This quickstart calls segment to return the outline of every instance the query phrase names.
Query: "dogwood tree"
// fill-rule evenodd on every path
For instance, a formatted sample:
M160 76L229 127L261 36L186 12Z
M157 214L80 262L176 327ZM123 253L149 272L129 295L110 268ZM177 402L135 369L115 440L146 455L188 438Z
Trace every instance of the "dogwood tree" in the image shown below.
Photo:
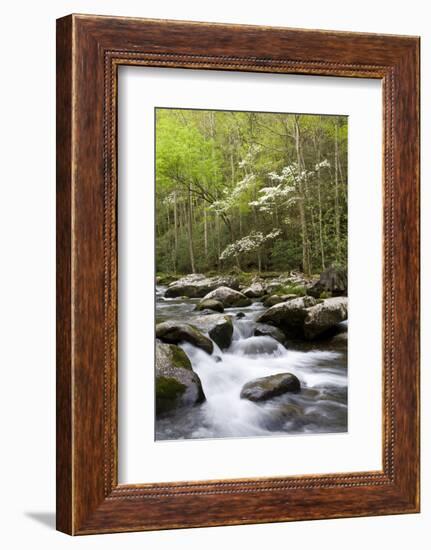
M281 235L281 229L274 229L265 235L261 232L257 231L253 231L249 234L228 245L223 251L219 258L223 261L233 257L234 258L238 259L242 256L253 253L257 254L258 262L258 270L261 271L261 250L264 244L275 239Z

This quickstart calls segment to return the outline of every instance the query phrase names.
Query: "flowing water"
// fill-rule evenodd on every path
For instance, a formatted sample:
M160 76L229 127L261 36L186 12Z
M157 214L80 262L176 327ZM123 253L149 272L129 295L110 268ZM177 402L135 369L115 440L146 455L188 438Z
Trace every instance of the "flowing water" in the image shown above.
M225 312L233 317L234 327L233 341L229 349L222 352L217 346L211 356L205 352L187 343L181 345L191 360L193 369L200 377L206 399L200 406L168 412L156 419L156 440L176 439L237 437L316 433L347 432L347 350L333 349L326 343L289 342L285 347L269 336L253 336L256 318L264 309L260 302L254 302L251 306L244 308L228 308ZM301 390L298 394L288 393L263 402L256 403L240 398L241 388L249 381L260 377L287 372L295 374L301 382ZM165 287L159 286L156 292L156 311L157 321L176 320L193 323L193 317L201 313L193 311L198 300L176 298L168 299L163 297ZM246 315L240 319L234 317L240 311Z

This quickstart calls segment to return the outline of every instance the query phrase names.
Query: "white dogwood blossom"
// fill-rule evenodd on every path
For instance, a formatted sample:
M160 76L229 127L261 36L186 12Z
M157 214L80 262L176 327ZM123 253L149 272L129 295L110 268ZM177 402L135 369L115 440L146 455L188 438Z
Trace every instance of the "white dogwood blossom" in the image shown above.
M175 202L175 192L172 192L165 197L163 201L162 201L164 205L169 206L174 204Z
M243 254L257 251L263 244L278 237L281 233L281 230L274 228L271 232L265 235L259 231L255 231L227 246L220 255L220 260L225 260L232 257L239 256Z
M244 168L252 164L255 158L260 151L261 150L261 146L257 144L251 144L247 153L245 156L238 164L240 168Z
M249 203L249 205L255 207L262 212L271 212L273 207L282 205L286 206L296 201L299 197L290 195L295 192L298 184L302 182L309 181L312 177L316 175L319 170L326 167L330 167L329 161L326 159L315 165L315 170L300 170L296 162L282 168L280 173L272 171L267 174L269 179L277 184L270 187L265 187L259 190L261 196L256 200Z
M316 172L320 170L322 168L328 168L331 166L330 162L326 159L325 159L319 163L318 162L315 166L315 170Z
M294 190L295 192L295 187L287 185L280 184L270 187L266 187L259 190L260 197L256 200L249 203L249 205L258 208L261 212L270 211L273 206L287 198Z
M247 191L252 184L254 184L255 179L255 175L251 173L244 176L242 180L237 183L233 190L224 189L224 198L215 201L209 208L220 213L225 212L234 207L237 202L242 194Z

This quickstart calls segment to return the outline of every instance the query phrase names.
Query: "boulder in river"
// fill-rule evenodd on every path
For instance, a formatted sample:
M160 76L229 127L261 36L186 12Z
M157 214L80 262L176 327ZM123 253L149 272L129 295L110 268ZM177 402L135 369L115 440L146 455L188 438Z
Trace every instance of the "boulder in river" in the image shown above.
M223 275L212 277L207 277L201 274L190 274L170 284L165 292L165 296L170 298L179 297L199 298L203 297L213 290L223 286L235 289L240 288L236 277L229 275Z
M265 400L290 392L296 393L300 391L301 387L299 379L294 375L290 373L284 373L264 377L252 380L244 385L241 391L240 397L246 399L256 402Z
M214 310L208 309L204 309L200 311L200 315L212 315L214 314Z
M212 340L223 350L228 348L232 342L233 328L233 324L230 316L221 314L211 314L194 317L192 320L193 326L194 326L201 331L207 333Z
M266 293L266 289L264 284L263 283L259 281L255 281L248 287L242 290L242 292L246 297L251 298L258 298L262 297Z
M305 296L274 305L267 310L257 318L257 323L264 323L273 325L281 329L287 333L292 332L301 334L302 336L304 321L308 313L308 308L316 305L318 301L314 298L309 296Z
M209 354L212 354L213 350L213 342L201 333L196 327L189 324L175 321L166 321L156 325L156 337L165 343L172 344L177 344L181 342L187 342L205 351Z
M195 309L198 311L209 310L215 311L221 313L224 311L224 307L222 303L220 301L212 299L202 299L197 305Z
M263 305L266 307L271 307L277 304L288 301L294 299L298 297L296 294L290 294L278 295L276 294L274 295L269 296L264 300Z
M270 336L267 335L263 336L253 336L235 341L232 343L232 352L238 354L245 356L265 356L277 354L280 350L280 346L279 342Z
M348 340L348 332L346 331L340 331L342 332L338 332L329 339L327 343L327 348L329 349L340 350L347 350Z
M242 293L225 286L222 286L218 288L205 295L204 300L208 300L210 299L218 301L222 303L224 307L245 307L251 305L251 299L247 297Z
M329 296L347 296L348 282L347 270L344 268L331 266L321 273L319 280L307 291L308 294L317 298L321 296L322 293L330 293Z
M277 327L262 323L257 323L254 332L254 336L270 336L280 343L280 344L285 345L286 341L286 338L283 332L279 329Z
M176 345L166 344L156 341L155 382L156 406L156 415L177 407L188 406L192 406L198 403L205 401L205 397L200 379L193 370L189 359L184 351Z
M304 320L304 336L308 339L313 339L327 332L341 322L347 319L348 315L348 301L347 297L337 297L327 299L320 303L308 309L306 317Z

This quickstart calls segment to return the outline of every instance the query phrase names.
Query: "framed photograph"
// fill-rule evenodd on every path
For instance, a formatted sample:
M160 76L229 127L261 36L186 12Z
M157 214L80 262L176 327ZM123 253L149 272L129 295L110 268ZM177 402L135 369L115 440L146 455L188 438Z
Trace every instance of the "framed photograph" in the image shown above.
M419 512L419 37L77 15L57 20L57 529L71 535Z

